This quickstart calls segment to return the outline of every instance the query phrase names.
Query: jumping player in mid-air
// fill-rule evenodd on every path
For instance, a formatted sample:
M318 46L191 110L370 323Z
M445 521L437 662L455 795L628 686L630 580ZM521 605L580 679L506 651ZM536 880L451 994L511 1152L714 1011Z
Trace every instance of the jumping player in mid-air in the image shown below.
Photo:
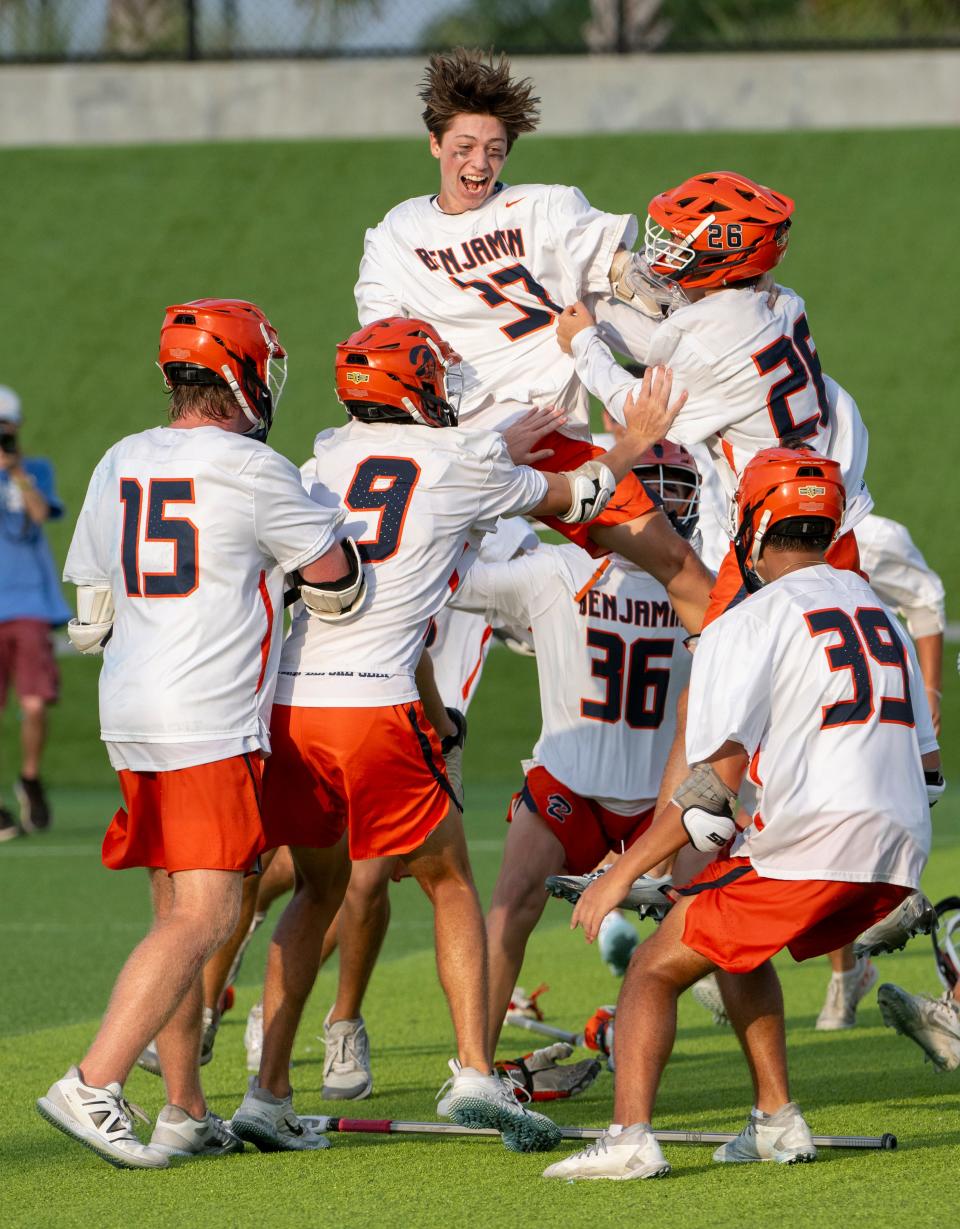
M439 192L402 201L368 232L355 293L360 324L398 314L430 322L465 359L460 427L501 431L533 407L557 406L567 420L541 443L552 454L536 463L541 470L572 469L601 453L590 442L587 393L570 358L557 346L555 325L563 304L589 296L605 311L627 265L638 228L634 215L604 213L592 207L576 187L536 184L508 186L499 178L517 136L536 129L539 103L528 80L511 79L509 61L459 49L431 56L421 92L431 152L440 165ZM613 550L645 569L664 585L686 629L698 631L712 579L687 543L673 533L634 474L622 480L606 509L589 527L564 525L549 517L546 523L591 552ZM626 317L642 320L642 314L620 304Z

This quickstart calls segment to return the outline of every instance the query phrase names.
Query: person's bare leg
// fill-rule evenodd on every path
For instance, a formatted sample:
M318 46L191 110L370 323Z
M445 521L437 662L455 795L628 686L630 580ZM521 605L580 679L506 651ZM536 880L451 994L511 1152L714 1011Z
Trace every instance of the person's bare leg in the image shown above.
M285 846L274 851L272 859L261 876L257 898L257 912L265 914L279 897L293 890L295 879L295 871L290 850Z
M123 1083L143 1049L163 1029L200 974L207 957L228 937L236 922L240 904L242 874L238 872L199 870L176 872L168 911L155 919L150 931L128 958L114 986L109 1005L93 1043L79 1065L86 1083L101 1088L112 1082Z
M256 908L260 875L249 875L244 880L242 888L241 905L237 925L227 940L210 958L204 968L202 979L203 985L203 1006L219 1016L219 1003L238 955L248 937Z
M559 841L537 814L522 803L517 808L508 829L501 865L486 920L489 969L489 1014L488 1027L489 1055L494 1056L506 1013L523 961L527 942L542 914L548 897L543 882L548 875L561 873L564 865L564 850Z
M662 512L656 511L621 525L591 527L590 536L596 543L627 558L654 576L665 588L680 621L689 633L699 633L715 579L687 542L678 535Z
M677 999L684 990L716 967L711 962L682 943L684 916L693 898L685 898L674 906L656 932L636 948L618 998L614 1043L616 1074L614 1121L623 1124L650 1123L660 1079L673 1048L676 1030Z
M21 775L28 780L37 779L40 774L41 760L47 733L47 706L45 701L39 697L24 697L20 700L21 718Z
M415 852L403 855L406 864L434 907L436 955L439 977L449 1005L461 1065L489 1075L491 1066L487 1045L488 985L486 939L482 911L472 875L460 813L452 805L446 817Z
M381 858L353 863L349 884L338 915L328 929L322 961L326 959L330 932L336 931L339 939L339 969L337 995L330 1014L329 1023L357 1019L361 1016L363 1000L388 927L390 916L389 884L391 874L396 863L396 858Z
M289 1068L294 1041L305 1004L315 982L325 933L343 898L349 877L347 839L346 835L329 850L298 847L291 850L297 873L294 894L280 918L269 947L263 999L263 1047L259 1078L259 1085L281 1099L290 1094Z
M736 1032L749 1068L754 1087L755 1107L763 1113L774 1113L790 1100L788 1080L783 997L778 977L771 961L766 961L753 972L745 974L730 974L718 969L716 977L730 1022Z
M206 1109L199 1073L199 1057L201 1041L201 984L199 976L194 978L181 1001L157 1036L156 1043L169 1104L178 1105L196 1118L202 1117ZM162 870L152 869L149 873L155 919L166 918L173 907L174 885L172 878Z
M853 954L853 945L850 944L828 953L833 974L837 974L852 971L856 966L857 962Z

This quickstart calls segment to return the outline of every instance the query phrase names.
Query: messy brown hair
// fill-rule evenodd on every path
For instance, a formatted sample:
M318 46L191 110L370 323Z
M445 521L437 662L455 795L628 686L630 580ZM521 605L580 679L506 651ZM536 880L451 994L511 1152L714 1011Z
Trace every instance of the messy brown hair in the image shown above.
M237 402L233 393L225 383L219 385L186 383L173 385L169 395L168 414L171 422L196 414L204 418L219 422L229 420L234 414L237 408Z
M534 86L529 78L511 80L509 59L502 54L495 60L492 52L459 48L431 55L418 95L425 105L422 117L427 129L439 143L456 115L464 113L489 115L499 120L506 129L508 151L520 133L533 132L538 125L540 99L532 94Z

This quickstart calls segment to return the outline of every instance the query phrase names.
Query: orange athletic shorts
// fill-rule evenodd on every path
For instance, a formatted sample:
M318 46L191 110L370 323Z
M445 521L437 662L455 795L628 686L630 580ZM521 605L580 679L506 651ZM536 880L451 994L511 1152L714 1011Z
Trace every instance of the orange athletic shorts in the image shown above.
M398 705L362 708L274 706L271 724L272 753L267 765L264 783L264 824L269 844L330 848L349 830L349 851L352 861L409 853L420 847L445 816L451 803L459 811L449 785L439 741L418 700Z
M507 818L510 823L516 807L522 802L539 816L563 846L565 857L564 868L570 874L584 874L595 868L609 851L631 846L653 821L654 807L632 815L621 815L606 808L594 800L581 797L555 778L543 766L537 766L527 774L523 787L512 799Z
M694 898L684 918L683 943L730 973L749 973L785 947L797 962L833 951L851 942L864 930L884 917L913 891L906 887L884 883L857 883L817 880L779 880L760 877L747 858L733 857L714 862L676 893Z
M137 867L163 868L171 875L179 871L208 869L247 872L256 869L260 853L267 847L261 820L261 782L264 762L258 751L177 770L152 772L120 770L118 774L124 806L118 809L107 830L102 847L102 861L110 870Z
M733 542L722 562L709 598L709 603L703 622L704 628L728 609L737 605L750 595L743 583L737 560ZM848 531L840 536L828 549L825 556L826 562L839 570L851 570L865 576L861 571L859 552L854 532Z
M554 517L541 518L544 523L595 557L606 555L608 551L592 542L589 535L593 526L611 526L632 521L654 510L659 506L636 475L630 472L620 483L604 511L591 522L578 525L567 524ZM590 460L603 455L605 450L585 441L571 438L558 432L551 432L540 440L535 447L553 449L554 455L536 463L535 469L553 473L574 469Z

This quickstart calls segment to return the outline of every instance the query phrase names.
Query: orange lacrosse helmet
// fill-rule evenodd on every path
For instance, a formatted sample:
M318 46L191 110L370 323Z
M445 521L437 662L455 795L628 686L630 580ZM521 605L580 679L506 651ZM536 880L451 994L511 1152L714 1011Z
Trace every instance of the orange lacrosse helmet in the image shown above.
M693 535L699 518L701 483L701 476L694 458L683 445L664 439L648 447L632 469L645 485L659 497L665 513L679 534L688 541Z
M391 317L376 321L358 331L337 347L335 370L337 396L351 416L366 422L411 422L432 427L457 426L462 384L458 357L431 325L421 320L401 317Z
M251 427L245 434L261 440L266 440L286 378L286 354L272 325L257 305L242 300L207 298L167 307L161 331L158 362L168 387L187 383L229 386Z
M692 177L677 187L657 195L649 204L645 233L644 258L649 273L686 289L729 286L760 275L777 266L786 249L794 202L790 198L734 172L709 172Z
M759 451L744 468L735 497L736 531L734 546L742 577L747 590L753 593L764 584L755 571L766 535L774 530L780 535L796 538L800 547L805 539L828 535L835 540L845 512L846 494L839 463L807 449L770 448Z

